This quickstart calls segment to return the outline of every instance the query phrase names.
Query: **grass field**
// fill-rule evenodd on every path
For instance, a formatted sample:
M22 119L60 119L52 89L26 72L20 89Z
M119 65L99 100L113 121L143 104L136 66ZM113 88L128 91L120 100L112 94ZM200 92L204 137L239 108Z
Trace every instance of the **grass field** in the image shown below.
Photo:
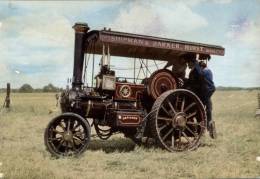
M3 164L0 167L0 173L4 173L4 178L17 179L21 178L28 179L33 178L37 179L46 178L103 178L107 179L154 178L224 178L247 177L260 177L260 162L256 161L256 157L260 155L260 118L253 117L257 106L256 91L217 91L213 96L214 112L213 116L216 122L218 134L218 139L214 140L210 139L207 132L202 141L202 146L195 151L176 153L170 153L162 149L137 147L129 140L122 137L122 135L116 135L106 141L102 141L96 138L93 138L88 150L83 155L78 158L54 159L45 149L43 138L44 130L48 123L58 112L49 114L49 110L55 108L56 101L53 94L40 93L30 94L12 94L12 107L9 111L3 110L0 113L0 162ZM4 94L0 94L0 102L4 101Z

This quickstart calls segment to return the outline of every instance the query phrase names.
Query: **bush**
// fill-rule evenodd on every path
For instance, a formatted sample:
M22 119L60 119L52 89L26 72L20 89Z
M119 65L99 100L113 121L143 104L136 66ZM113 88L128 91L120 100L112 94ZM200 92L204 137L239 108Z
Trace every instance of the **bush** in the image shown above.
M43 87L43 92L59 92L59 88L56 87L50 83L51 84L47 84L49 85Z
M31 85L27 84L24 84L19 88L19 92L28 93L32 93L34 90Z

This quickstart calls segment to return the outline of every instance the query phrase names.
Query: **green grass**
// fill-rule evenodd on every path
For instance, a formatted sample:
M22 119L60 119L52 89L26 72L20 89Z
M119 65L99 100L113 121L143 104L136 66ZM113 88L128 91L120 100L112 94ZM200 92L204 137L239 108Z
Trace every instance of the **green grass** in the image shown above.
M21 178L27 179L32 178L39 179L44 178L104 178L108 179L152 178L223 178L246 177L260 177L260 162L256 161L256 157L260 155L260 118L253 117L257 106L256 91L219 91L214 94L213 100L214 108L214 118L216 122L218 134L218 140L211 140L207 132L202 141L202 146L195 151L172 153L156 148L149 148L137 147L129 140L120 135L116 135L106 141L102 141L96 138L93 138L88 150L81 156L77 158L55 159L45 150L43 139L44 130L50 120L59 113L55 108L56 102L53 94L40 93L28 94L24 94L16 93L11 95L12 103L12 108L9 110L2 110L0 113L0 162L2 162L2 166L0 166L0 173L4 173L4 178L16 179ZM4 98L4 94L0 94L0 103ZM49 114L50 109L56 112Z

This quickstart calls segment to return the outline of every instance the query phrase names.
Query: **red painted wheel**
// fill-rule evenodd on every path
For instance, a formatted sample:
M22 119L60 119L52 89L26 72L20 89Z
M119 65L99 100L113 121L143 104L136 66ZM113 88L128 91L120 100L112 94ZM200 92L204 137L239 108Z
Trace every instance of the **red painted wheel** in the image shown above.
M148 95L149 95L154 99L155 99L160 96L160 95L166 91L176 89L177 85L176 79L175 78L170 70L165 69L161 69L156 71L149 77L147 89Z
M178 151L192 150L198 147L199 142L205 131L206 127L206 115L204 107L199 98L192 92L188 90L182 89L178 89L174 90L170 90L164 93L159 97L156 100L153 106L150 119L151 125L151 132L162 148L164 148L171 152Z

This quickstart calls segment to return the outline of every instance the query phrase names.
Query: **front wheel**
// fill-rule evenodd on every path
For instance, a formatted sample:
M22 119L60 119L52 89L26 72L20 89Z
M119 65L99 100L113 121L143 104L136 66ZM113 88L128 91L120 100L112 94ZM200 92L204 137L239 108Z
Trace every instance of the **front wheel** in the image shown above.
M86 150L88 145L90 141L90 135L91 129L89 123L83 118L79 115L74 113L64 113L60 115L51 120L46 129L45 128L44 140L47 150L52 154L57 157L68 156L76 156L82 153Z
M171 152L178 151L190 150L194 149L199 145L199 141L205 130L206 126L206 119L205 110L203 105L198 97L192 92L188 90L182 89L175 90L170 90L164 93L156 99L151 111L151 115L150 119L151 125L151 131L153 135L159 143L161 147L166 149Z

